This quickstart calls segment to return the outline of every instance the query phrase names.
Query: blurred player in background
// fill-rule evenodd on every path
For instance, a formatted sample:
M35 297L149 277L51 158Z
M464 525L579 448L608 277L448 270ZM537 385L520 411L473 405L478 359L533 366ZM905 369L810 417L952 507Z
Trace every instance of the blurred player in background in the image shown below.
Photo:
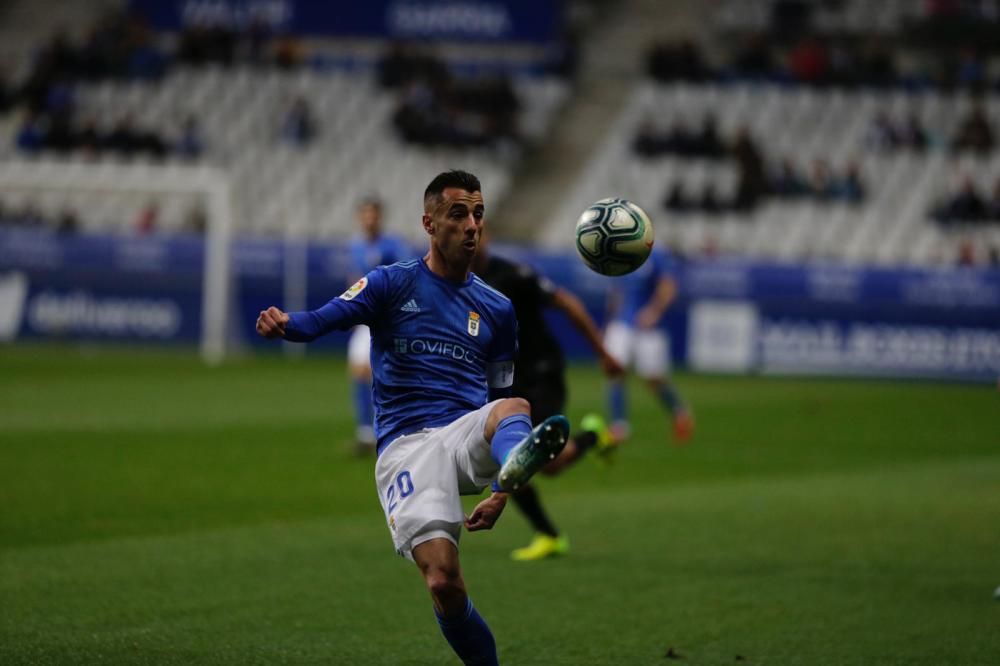
M669 338L661 326L664 315L676 298L678 289L671 258L665 250L655 246L647 260L637 271L615 279L616 289L611 293L609 319L605 335L605 343L609 351L622 365L631 366L672 416L674 438L677 443L686 442L693 435L694 421L690 410L668 377L670 358ZM612 420L611 431L616 438L624 439L631 433L627 413L627 397L624 379L616 378L609 383L609 398Z
M562 348L552 334L544 316L544 310L551 307L561 311L585 338L597 354L601 368L610 379L621 376L625 369L606 351L598 328L580 300L570 292L559 287L530 268L490 254L488 236L484 233L473 267L474 272L512 301L518 320L518 352L512 395L527 399L531 406L532 424L537 425L553 415L563 413L566 399L565 364ZM521 561L536 560L567 553L569 546L568 539L561 535L543 508L538 491L531 483L512 495L515 502L537 533L530 544L513 552L511 558ZM595 413L584 418L580 432L569 441L560 455L541 471L547 475L556 475L596 445L599 454L608 455L617 445L617 441L612 438L603 420Z
M416 563L431 594L442 634L465 664L497 665L496 643L490 630L469 599L459 563L458 542L463 524L470 531L492 528L501 515L509 493L525 485L537 470L559 454L568 436L568 424L563 416L554 416L532 430L528 401L510 396L517 345L517 322L511 301L470 272L484 223L484 203L478 178L465 172L452 171L439 174L425 189L422 225L429 238L429 252L421 259L376 268L319 310L288 314L273 306L260 313L256 327L259 335L304 343L331 331L366 323L371 327L378 462L375 471L377 488L396 551ZM460 495L479 493L492 482L494 492L464 517Z
M349 244L350 262L348 287L376 267L410 259L415 255L401 238L382 232L382 203L377 197L368 197L358 204L356 214L360 234L355 236ZM375 451L374 413L372 401L372 377L370 359L370 331L367 325L359 325L354 328L349 339L347 356L349 371L352 380L356 422L356 452L363 455Z

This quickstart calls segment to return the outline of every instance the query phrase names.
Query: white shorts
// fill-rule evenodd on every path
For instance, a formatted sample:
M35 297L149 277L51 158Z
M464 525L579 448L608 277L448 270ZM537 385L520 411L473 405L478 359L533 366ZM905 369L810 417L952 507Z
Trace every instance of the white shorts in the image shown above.
M434 538L446 538L457 546L464 523L464 514L460 495L478 494L489 485L500 469L490 454L490 446L484 436L486 421L497 401L493 401L443 427L427 429L397 438L379 455L375 470L376 486L397 553L412 560L412 550L419 544Z
M370 366L370 358L371 336L369 327L364 325L358 325L352 329L348 344L347 352L348 364L355 366Z
M624 366L634 365L636 373L641 377L648 379L662 378L670 370L669 340L666 332L660 329L636 329L621 321L611 321L607 327L604 341L609 354Z

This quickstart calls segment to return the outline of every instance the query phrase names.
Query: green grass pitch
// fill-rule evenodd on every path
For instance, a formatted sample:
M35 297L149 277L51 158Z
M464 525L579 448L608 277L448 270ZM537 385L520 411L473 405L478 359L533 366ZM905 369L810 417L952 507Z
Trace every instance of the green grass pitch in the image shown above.
M502 662L509 664L907 664L1000 664L1000 603L992 598L1000 579L1000 396L994 388L935 384L682 376L677 381L697 412L698 433L687 448L671 446L662 414L637 384L632 387L635 436L607 470L587 459L562 478L541 480L542 495L573 544L568 558L537 563L513 563L508 552L530 539L529 528L511 504L494 532L464 535L461 555L471 595L496 635ZM373 486L371 461L350 456L351 406L343 362L324 356L291 362L277 354L207 369L186 353L14 346L0 349L0 664L124 663L175 664L457 664L438 630L415 566L394 555ZM602 405L601 378L592 368L572 369L571 421Z

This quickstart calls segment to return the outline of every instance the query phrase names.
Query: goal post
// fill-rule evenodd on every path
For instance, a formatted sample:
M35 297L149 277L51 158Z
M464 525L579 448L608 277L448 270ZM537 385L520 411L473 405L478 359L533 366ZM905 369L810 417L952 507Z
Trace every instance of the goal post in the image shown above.
M90 163L23 160L0 162L0 190L112 193L128 193L142 195L201 195L206 203L207 218L202 276L200 350L201 357L208 364L219 364L226 356L229 342L230 306L233 284L231 265L231 241L234 228L232 190L229 175L223 170L208 166Z

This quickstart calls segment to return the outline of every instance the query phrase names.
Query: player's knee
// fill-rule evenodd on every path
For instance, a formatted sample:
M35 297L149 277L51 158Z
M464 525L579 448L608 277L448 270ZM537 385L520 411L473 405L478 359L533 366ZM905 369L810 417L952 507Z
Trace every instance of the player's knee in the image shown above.
M519 414L530 414L531 410L530 403L524 398L517 397L513 398L505 398L494 410L497 416L497 422L509 416Z
M446 610L463 602L465 598L465 588L460 574L456 571L440 568L435 568L425 572L425 580L429 591L433 598L441 608Z

